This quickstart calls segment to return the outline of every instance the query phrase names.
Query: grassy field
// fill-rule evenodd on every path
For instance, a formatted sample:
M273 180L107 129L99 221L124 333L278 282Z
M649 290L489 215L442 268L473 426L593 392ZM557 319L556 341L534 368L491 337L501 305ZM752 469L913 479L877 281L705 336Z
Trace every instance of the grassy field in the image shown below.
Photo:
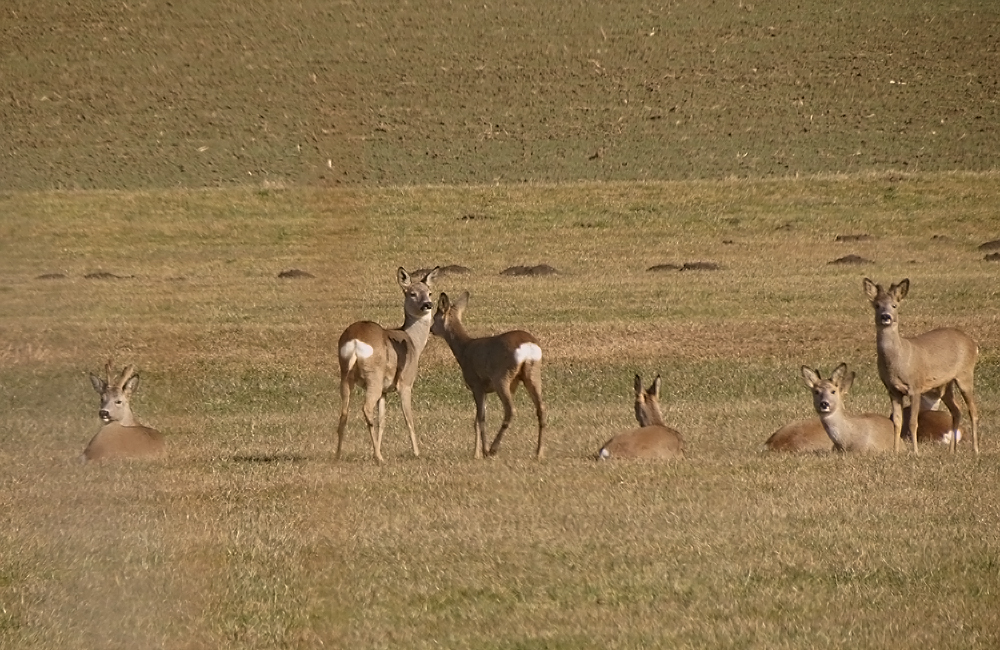
M0 626L1 648L634 648L995 648L1000 642L1000 498L998 494L998 265L976 247L999 236L1000 174L907 174L895 173L766 180L349 189L259 188L117 192L7 193L0 205ZM472 293L465 324L477 335L521 326L537 334L545 351L544 389L550 415L549 457L536 462L530 402L519 392L517 417L498 458L473 462L473 404L447 346L435 338L426 349L414 398L422 458L412 459L396 401L390 397L384 466L376 466L357 407L352 412L344 461L333 463L337 398L335 339L348 323L365 317L396 326L402 319L395 268L466 265L471 273L441 277L436 290ZM803 363L827 372L843 360L859 373L847 405L854 411L889 412L877 374L872 316L860 284L865 275L883 283L910 277L913 287L902 308L902 331L912 334L940 325L961 326L980 342L981 456L963 441L955 458L938 448L878 457L761 455L759 445L781 424L810 415L810 398L797 373ZM97 399L86 378L109 358L137 365L143 380L133 404L140 420L167 433L170 456L161 462L80 466L74 460L98 427ZM596 463L591 456L613 432L632 426L631 386L634 373L663 376L664 417L685 436L687 459L672 463ZM555 276L516 278L499 275L509 265L543 263L558 269ZM647 272L655 264L713 261L719 270ZM282 280L277 273L294 267L316 277ZM829 264L851 253L871 261L860 265ZM838 235L863 235L868 241L837 242ZM489 426L498 426L498 404L492 400Z

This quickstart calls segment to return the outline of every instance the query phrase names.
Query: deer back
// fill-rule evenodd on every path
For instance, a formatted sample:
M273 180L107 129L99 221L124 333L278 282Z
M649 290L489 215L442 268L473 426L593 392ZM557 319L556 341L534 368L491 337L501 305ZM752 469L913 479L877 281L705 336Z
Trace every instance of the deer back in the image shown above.
M116 459L137 458L150 458L163 455L166 450L164 439L161 433L154 429L142 426L124 426L117 422L110 422L102 427L85 448L81 458L84 462Z
M810 418L789 423L775 431L763 445L764 451L800 453L831 451L835 448L820 418Z

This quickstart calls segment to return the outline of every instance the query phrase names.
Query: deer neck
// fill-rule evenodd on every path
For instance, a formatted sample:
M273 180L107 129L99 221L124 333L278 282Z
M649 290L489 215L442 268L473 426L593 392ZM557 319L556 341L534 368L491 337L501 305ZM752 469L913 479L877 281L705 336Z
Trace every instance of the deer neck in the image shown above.
M847 415L840 409L838 409L834 412L820 415L820 418L825 430L837 449L842 451L847 447L850 437L850 426Z
M426 345L430 336L430 331L432 323L432 315L429 313L420 317L413 316L407 313L403 325L400 329L408 335L413 343L418 356Z
M902 375L906 374L905 369L910 352L910 343L900 335L897 322L892 325L878 328L876 337L878 357L877 361L881 377L885 383L890 383L901 389L897 384Z
M467 332L460 320L456 319L449 321L445 329L443 337L456 357L460 358L471 337Z
M121 419L116 422L121 426L130 427L140 426L130 409L126 409L122 415Z

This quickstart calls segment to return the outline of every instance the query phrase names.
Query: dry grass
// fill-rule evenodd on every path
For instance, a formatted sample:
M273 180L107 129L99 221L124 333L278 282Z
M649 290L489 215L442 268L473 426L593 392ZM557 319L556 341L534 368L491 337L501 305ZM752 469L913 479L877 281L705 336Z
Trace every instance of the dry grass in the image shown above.
M0 200L0 409L0 648L438 647L533 648L711 647L716 648L990 648L1000 643L997 439L997 267L975 246L995 237L1000 177L993 175L896 175L772 181L315 191L294 189L7 195ZM352 414L344 462L332 463L336 387L333 341L346 324L361 317L396 324L401 318L394 268L461 263L474 272L444 277L438 290L473 293L465 321L474 334L524 326L544 342L551 437L547 461L532 461L533 427L526 396L499 458L472 462L472 401L445 346L435 339L428 347L414 397L423 459L411 459L396 402L390 398L385 467L376 467L356 408ZM919 457L761 457L757 447L778 425L809 414L809 399L796 374L801 363L825 368L846 360L860 376L848 403L855 410L888 409L875 369L873 326L860 281L866 274L881 282L911 277L913 288L902 312L905 333L950 323L967 329L983 347L977 380L982 416L982 456L963 444L956 459L932 447ZM98 426L87 377L109 357L137 365L144 381L133 403L139 419L169 434L166 461L81 467L73 461ZM595 464L589 457L615 430L631 426L631 376L662 373L664 418L685 434L688 459L678 463ZM561 273L543 278L500 277L507 265L549 263ZM701 260L717 262L722 270L648 273L649 265ZM826 264L850 252L875 261L861 267ZM315 279L280 280L277 273L290 267L309 271ZM873 241L837 244L836 235L861 233ZM85 279L98 270L122 279Z

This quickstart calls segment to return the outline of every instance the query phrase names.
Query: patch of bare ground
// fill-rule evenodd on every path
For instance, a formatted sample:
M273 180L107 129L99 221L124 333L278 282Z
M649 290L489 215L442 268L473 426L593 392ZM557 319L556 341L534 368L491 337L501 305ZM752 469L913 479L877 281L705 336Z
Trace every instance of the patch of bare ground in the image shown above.
M558 274L558 271L550 265L546 264L540 264L531 266L519 265L506 268L500 272L500 276L546 276Z
M827 263L833 265L853 265L872 264L873 261L855 254L850 254L833 260Z

